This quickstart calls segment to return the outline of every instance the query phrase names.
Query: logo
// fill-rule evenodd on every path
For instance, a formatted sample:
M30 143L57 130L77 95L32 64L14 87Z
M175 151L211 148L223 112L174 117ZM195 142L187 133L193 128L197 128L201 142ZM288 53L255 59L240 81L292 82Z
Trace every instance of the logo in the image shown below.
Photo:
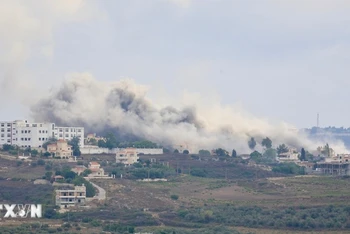
M26 217L35 218L41 218L42 216L42 205L40 204L10 204L12 205L6 204L0 204L0 212L2 215L3 211L6 211L3 217L6 218L28 218Z

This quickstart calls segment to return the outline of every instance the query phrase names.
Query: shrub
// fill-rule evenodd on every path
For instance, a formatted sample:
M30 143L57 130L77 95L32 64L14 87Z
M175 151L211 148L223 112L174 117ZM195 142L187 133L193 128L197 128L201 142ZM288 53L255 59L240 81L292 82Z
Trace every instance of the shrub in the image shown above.
M37 165L43 166L44 164L45 166L45 161L43 159L39 159L38 161L37 159Z
M178 200L179 196L174 194L170 196L172 200Z

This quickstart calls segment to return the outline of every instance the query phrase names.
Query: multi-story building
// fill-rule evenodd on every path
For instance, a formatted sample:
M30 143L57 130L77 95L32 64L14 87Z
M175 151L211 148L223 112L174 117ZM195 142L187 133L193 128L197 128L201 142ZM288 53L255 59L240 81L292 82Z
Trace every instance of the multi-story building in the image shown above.
M79 137L80 139L80 147L83 147L84 145L84 128L82 127L55 127L55 132L54 137L57 139L61 139L69 141L75 137Z
M76 186L72 189L56 190L56 205L60 207L61 208L66 208L72 206L80 205L84 205L86 202L86 188L84 184L81 186Z
M37 148L41 148L44 143L50 138L53 138L65 140L70 140L74 137L80 137L80 147L84 146L84 127L58 127L53 123L30 123L26 120L17 120L15 121L6 121L0 122L0 145L7 144L15 145L26 148L30 147Z
M121 163L127 165L131 165L135 163L136 163L139 158L137 155L137 153L136 148L126 148L126 149L119 151L116 154L116 163Z
M67 159L72 158L73 154L72 148L67 142L67 141L60 139L62 140L58 140L56 143L50 144L47 147L47 152L51 153L53 157L59 157L63 159Z

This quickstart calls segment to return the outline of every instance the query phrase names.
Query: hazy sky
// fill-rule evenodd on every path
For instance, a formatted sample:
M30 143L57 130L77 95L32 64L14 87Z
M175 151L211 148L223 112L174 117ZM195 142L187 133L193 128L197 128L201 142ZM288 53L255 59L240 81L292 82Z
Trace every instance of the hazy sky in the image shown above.
M161 95L173 97L185 91L198 94L202 96L217 95L223 104L239 105L254 115L274 121L284 120L299 127L309 127L316 124L316 113L320 113L320 126L341 126L350 127L350 110L348 106L350 99L350 0L174 0L101 0L97 1L65 0L54 1L38 0L0 0L0 70L1 94L0 109L1 119L25 118L28 114L25 104L38 95L49 91L50 87L58 84L70 72L90 72L99 81L109 81L129 77L138 83L151 86L150 96L158 99Z

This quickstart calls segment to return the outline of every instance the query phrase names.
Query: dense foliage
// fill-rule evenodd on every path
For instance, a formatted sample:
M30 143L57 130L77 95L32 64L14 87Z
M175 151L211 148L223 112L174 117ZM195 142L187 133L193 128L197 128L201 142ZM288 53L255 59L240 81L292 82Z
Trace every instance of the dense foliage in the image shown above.
M177 214L177 219L190 222L201 223L218 223L227 225L251 227L257 228L262 227L267 227L285 229L308 229L312 230L319 229L350 229L350 206L341 206L337 207L332 205L324 207L314 207L308 208L302 207L296 208L292 207L286 208L264 208L253 206L255 207L238 207L227 204L228 205L222 205L184 210L179 210Z

